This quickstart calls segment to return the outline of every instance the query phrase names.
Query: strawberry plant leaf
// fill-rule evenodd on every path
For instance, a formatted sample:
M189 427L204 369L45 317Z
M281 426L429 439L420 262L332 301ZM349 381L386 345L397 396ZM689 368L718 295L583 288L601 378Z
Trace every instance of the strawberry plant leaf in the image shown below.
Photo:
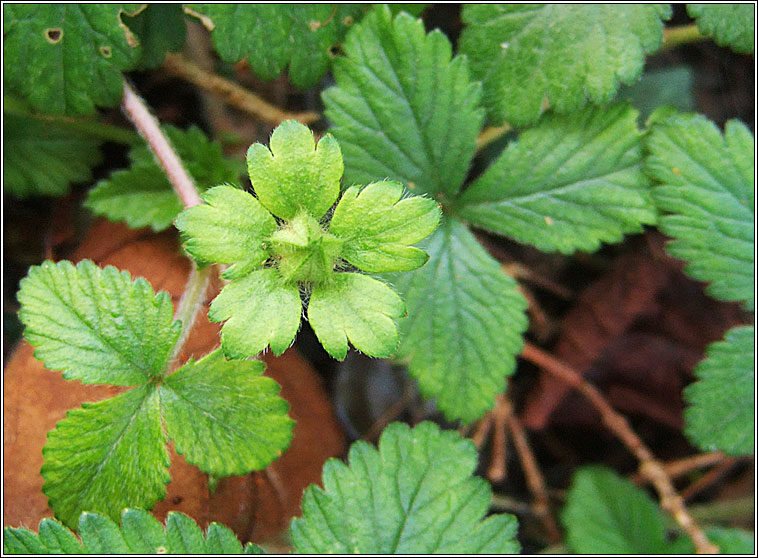
M685 410L685 431L690 439L699 447L706 450L720 449L730 455L749 455L754 453L755 402L754 397L755 368L754 362L754 326L730 329L723 340L712 344L707 348L707 358L699 363L693 371L698 380L685 389L684 397L692 405Z
M549 114L533 128L522 133L482 175L456 201L455 215L472 224L534 246L544 251L558 251L568 254L577 250L596 251L602 242L619 242L625 233L641 232L642 225L656 222L656 211L649 190L649 181L642 169L641 135L636 128L637 111L623 103L604 108L590 107L568 116Z
M7 86L28 100L34 109L49 114L93 114L96 106L112 107L120 103L123 93L123 78L120 72L135 68L142 54L138 39L122 20L122 15L133 15L143 8L138 4L3 4L3 28L4 80Z
M754 309L754 231L755 209L754 174L754 139L749 130L737 120L728 121L723 137L714 124L699 115L674 115L654 122L646 141L647 150L646 169L650 176L659 183L653 190L654 201L664 214L660 219L660 229L675 239L666 246L670 254L688 262L684 271L697 280L711 282L706 291L718 299L743 302L746 308Z
M755 28L755 15L754 6L750 4L741 4L732 3L728 4L687 4L687 12L691 17L696 18L698 30L705 35L712 36L718 45L731 47L735 52L749 54L754 52Z
M147 507L166 495L165 485L170 479L168 472L169 456L165 446L166 440L162 429L159 396L154 386L149 384L97 403L84 403L81 409L71 410L48 435L48 440L43 450L45 461L41 471L45 481L43 488L56 515L65 524L72 527L83 510L99 511L117 519L124 507L131 505Z
M439 224L441 210L433 200L418 196L402 199L404 187L396 182L384 181L367 185L363 188L351 187L344 193L334 212L328 232L345 241L341 256L353 265L366 272L408 271L418 268L427 261L428 255L418 248L409 246L429 236Z
M166 537L163 525L146 510L136 509L125 509L121 515L121 531L124 540L132 553L155 554L166 548ZM82 527L84 517L80 517L80 532L82 537L88 540ZM110 519L102 518L106 521Z
M518 553L519 545L515 538L517 523L515 517L505 514L485 517L490 503L491 491L487 482L472 475L477 465L477 452L472 442L462 439L455 431L443 431L433 423L423 422L411 430L406 424L395 423L385 428L377 449L362 441L354 443L350 450L347 465L333 458L324 465L323 488L312 485L306 490L302 504L303 517L294 519L291 525L291 536L297 553L431 554Z
M104 216L113 221L124 221L132 228L150 227L157 231L167 229L183 208L181 201L175 193L165 174L147 146L143 144L133 148L129 154L131 165L129 169L116 171L107 179L100 181L89 193L85 205L96 214ZM208 139L199 128L193 127L185 131L171 126L165 126L164 130L200 191L221 183L238 183L238 163L224 157L220 145Z
M526 303L515 281L501 271L500 266L483 248L462 224L452 219L443 219L442 224L421 246L430 254L430 259L424 267L409 273L392 275L389 280L397 288L407 305L408 317L399 321L401 343L396 356L400 358L409 357L409 373L417 379L423 396L436 398L437 406L449 420L461 419L466 422L478 419L494 404L495 395L505 390L505 378L515 370L515 357L523 347L522 335L527 326Z
M285 219L290 219L303 209L316 218L322 217L337 199L340 189L339 185L343 172L343 163L340 148L332 136L327 134L316 145L312 132L305 126L295 121L285 121L275 129L270 140L270 149L262 144L256 143L249 148L247 155L248 172L253 186L260 201L273 215Z
M478 106L480 85L470 80L465 57L452 57L452 48L448 39L438 30L427 35L422 21L401 12L394 20L387 6L377 6L348 35L343 46L345 56L335 61L334 72L337 86L322 93L327 117L335 124L331 131L340 143L346 161L345 178L347 184L364 184L383 178L404 182L412 192L453 196L462 185L476 147L476 138L482 124L483 112Z
M286 415L290 405L278 395L281 387L273 380L263 376L264 364L259 361L227 361L219 349L196 362L191 361L166 378L160 389L161 410L168 435L173 439L177 453L184 454L188 462L198 466L202 471L218 477L243 474L264 468L285 450L292 438L293 421Z
M255 271L226 285L211 304L208 316L211 321L218 322L226 321L222 327L221 340L223 351L230 358L246 358L262 351L270 344L273 354L280 355L290 346L299 328L302 310L302 305L297 285L282 284L275 269L268 268Z
M193 207L182 212L176 220L176 226L182 233L185 249L195 258L201 261L231 264L222 274L225 279L233 279L242 277L269 259L270 252L267 247L267 241L277 226L276 221L257 199L248 193L230 186L223 185L209 189L202 196L206 204Z
M78 554L82 554L82 546L78 539L65 527L61 523L49 518L45 518L40 523L38 531L39 533L39 540L46 548L48 552L44 553Z
M308 308L308 319L319 341L330 355L339 360L343 360L346 356L348 348L348 341L358 350L369 356L384 358L391 356L397 347L398 339L398 331L394 319L401 317L405 311L405 306L397 293L381 281L358 273L340 273L334 275L330 282L324 285L314 285Z
M134 17L123 16L124 23L138 36L142 52L137 68L141 70L155 68L161 65L167 52L177 52L184 44L186 36L186 26L181 4L149 4Z
M207 28L211 29L215 48L224 61L234 63L246 58L256 76L266 80L274 80L289 65L289 79L298 87L305 89L312 87L326 74L335 55L332 50L342 39L349 28L366 10L368 6L356 4L287 5L243 4L190 4L188 14L199 16Z
M100 554L112 553L115 554L130 554L130 549L119 527L114 521L107 517L97 513L83 512L79 519L79 532L83 542L88 551Z
M615 96L619 83L630 84L638 78L643 70L645 54L654 52L661 43L663 25L661 19L669 19L672 9L667 5L493 4L482 5L470 4L463 7L462 18L466 25L460 38L459 51L470 57L473 76L483 82L484 102L491 120L522 126L536 121L545 108L545 101L559 113L573 112L587 102L606 103Z
M33 267L22 281L18 299L22 306L18 316L26 327L24 336L36 348L35 355L50 370L62 370L66 379L78 379L85 383L106 383L116 385L138 385L162 374L179 333L181 324L172 320L173 306L167 292L154 294L151 286L142 277L133 281L127 272L120 272L111 266L101 269L86 259L75 266L66 260L56 263L48 261Z
M3 132L4 151L3 186L5 191L17 197L25 197L35 195L63 196L69 192L71 183L86 182L92 179L91 169L101 162L100 140L56 126L55 121L45 121L30 117L25 117L4 113Z

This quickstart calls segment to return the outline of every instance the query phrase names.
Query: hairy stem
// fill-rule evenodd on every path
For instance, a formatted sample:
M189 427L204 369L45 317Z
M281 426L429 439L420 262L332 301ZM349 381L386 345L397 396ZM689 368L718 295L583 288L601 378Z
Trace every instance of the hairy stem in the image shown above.
M727 458L723 452L719 451L714 451L687 457L682 459L665 463L664 467L668 475L673 479L684 475L694 470L708 467L719 464ZM629 479L638 484L644 482L648 482L638 472Z
M709 38L700 33L695 23L687 25L674 27L664 29L663 34L663 40L659 51L675 47L679 45L706 40Z
M205 294L212 278L215 266L208 266L203 269L199 269L194 263L181 298L177 306L174 318L182 323L181 332L172 352L169 362L173 364L179 356L182 348L186 342L193 326L199 310L201 309L205 301Z
M698 554L712 554L720 552L718 547L712 544L687 510L683 499L677 492L663 465L656 458L630 426L625 418L613 409L599 391L578 373L566 364L531 344L526 343L521 356L525 359L565 382L582 393L600 414L604 423L640 461L639 471L641 475L649 480L659 494L661 507L672 515L675 520L693 541Z
M320 119L320 115L312 112L292 113L283 110L265 101L250 91L232 81L207 71L181 54L168 53L163 64L163 68L173 75L191 83L219 97L230 105L243 111L274 126L286 120L296 120L304 124L310 124Z

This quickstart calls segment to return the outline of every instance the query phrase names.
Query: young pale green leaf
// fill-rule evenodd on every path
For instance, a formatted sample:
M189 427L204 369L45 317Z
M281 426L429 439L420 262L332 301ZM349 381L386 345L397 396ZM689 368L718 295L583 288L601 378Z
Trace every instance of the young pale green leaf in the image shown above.
M282 284L277 269L260 269L226 285L211 304L208 316L211 321L217 322L226 321L222 328L221 339L223 351L229 358L240 359L254 355L262 351L270 344L273 354L280 355L290 346L299 328L302 311L302 305L297 285Z
M643 70L645 54L655 51L661 43L663 25L661 20L670 18L671 8L667 5L629 5L615 4L593 5L571 4L470 4L463 7L462 18L466 25L459 43L460 51L469 56L474 77L483 81L485 105L492 120L518 125L525 125L536 121L547 105L562 113L572 112L587 102L602 103L610 101L616 94L619 82L628 84L637 79Z
M581 467L576 473L562 515L562 521L566 529L566 543L572 551L581 554L661 554L669 551L664 522L660 509L645 492L610 469L598 466Z
M146 145L139 145L131 150L129 156L132 162L129 169L116 171L107 179L100 181L89 193L85 205L95 213L104 216L113 221L125 221L132 229L148 226L157 231L167 229L183 208L181 201L175 193L165 174ZM167 125L164 130L200 190L223 183L238 183L238 166L236 162L224 157L219 144L208 139L199 128L193 127L186 131Z
M26 327L24 336L36 348L35 355L50 370L63 370L65 379L78 379L85 383L104 383L116 385L138 385L162 374L180 331L181 324L172 320L173 307L170 297L164 291L155 295L150 285L142 277L133 281L127 272L120 272L111 266L101 269L87 259L75 266L66 260L56 263L48 261L33 267L22 281L18 297L21 306L19 317Z
M441 213L439 207L433 200L418 196L401 199L403 195L403 186L396 182L385 181L370 184L363 188L351 187L343 195L334 212L330 225L329 232L346 241L342 247L342 257L357 268L367 272L409 271L418 268L427 261L428 255L420 249L409 246L429 236L438 225Z
M452 196L459 190L467 173L483 118L483 112L478 107L480 85L470 80L465 57L452 57L450 41L438 30L426 35L422 21L402 13L393 19L387 6L377 6L348 34L343 49L346 56L335 61L334 73L337 85L323 93L327 116L334 124L333 133L340 143L346 160L345 176L347 184L364 184L384 178L403 182L414 192Z
M248 193L230 186L223 185L212 188L204 193L202 197L206 204L186 209L176 218L176 226L182 233L185 248L194 258L203 261L231 264L222 274L223 278L232 279L242 277L265 262L271 254L266 243L277 226L276 221L257 199Z
M369 356L383 358L391 357L397 348L398 340L398 330L394 320L404 315L406 306L394 290L381 281L358 273L337 273L327 284L314 284L308 308L308 320L319 341L330 355L339 360L343 360L346 356L348 348L348 341L358 350Z
M184 45L186 34L186 26L181 4L149 4L134 17L123 16L124 23L138 36L142 52L137 69L150 69L161 65L167 52L176 52Z
M720 449L730 455L749 455L754 453L755 410L754 391L755 376L754 341L754 326L735 328L727 332L724 340L710 345L707 350L707 358L699 363L693 372L699 380L685 389L684 397L691 405L685 412L685 432L694 443L705 450Z
M369 8L365 5L347 4L309 4L291 5L257 4L189 4L190 15L199 15L205 26L213 31L212 38L217 51L224 61L234 63L246 58L255 74L262 79L271 80L279 76L289 64L289 77L296 86L305 89L312 87L326 74L334 57L332 50L343 38L348 28Z
M162 413L168 435L174 442L176 451L203 471L218 477L245 474L253 470L262 470L288 447L292 437L293 421L286 415L290 405L278 395L281 387L273 380L263 376L264 364L259 361L227 361L220 349L195 362L191 361L166 379L160 389Z
M43 450L45 461L41 471L44 478L43 492L48 496L50 505L63 523L73 526L84 510L102 512L115 519L119 517L124 507L131 505L149 507L166 495L165 485L170 479L168 472L169 458L161 423L159 395L153 385L146 385L97 403L84 403L81 409L71 410L48 435L48 440Z
M116 106L123 96L123 79L121 72L135 67L141 57L141 49L137 38L121 19L123 15L134 14L142 8L139 4L3 4L3 28L4 80L8 87L26 98L34 109L50 114L93 114L96 106Z
M512 143L481 177L465 190L456 202L455 215L473 224L547 251L573 252L577 250L596 251L602 242L619 242L625 233L641 232L642 225L656 222L656 212L649 190L650 183L642 168L641 136L636 127L637 111L625 104L619 104L604 108L590 107L569 116L549 115L542 119L536 127L521 134L517 142Z
M312 484L306 491L302 503L303 517L292 520L291 537L297 552L315 554L335 553L340 554L431 554L518 553L519 545L515 539L517 518L505 514L492 516L482 521L487 512L491 497L489 485L483 479L472 476L477 463L477 453L473 444L453 431L443 431L433 423L423 422L411 430L406 424L395 423L386 428L379 442L378 451L363 441L354 443L350 449L347 466L333 458L324 465L322 489Z
M45 121L31 117L23 117L5 113L3 125L3 187L6 192L18 197L37 195L61 196L67 194L71 183L90 181L92 177L91 169L101 161L100 140L56 126L55 121Z
M409 373L418 380L423 396L436 398L437 406L450 420L461 419L468 422L478 419L494 404L495 396L505 389L505 377L515 371L515 356L522 350L522 335L527 326L526 303L515 281L502 272L498 263L490 257L470 232L460 223L451 219L443 219L442 224L421 246L430 254L430 261L417 271L391 276L390 281L397 287L407 306L408 317L400 321L401 342L397 357L410 357Z
M754 52L755 30L755 15L754 6L749 3L725 3L721 4L687 4L687 12L691 17L696 18L698 30L702 33L713 37L716 43L721 46L728 46L738 53L750 54Z
M270 149L259 143L252 144L247 153L248 172L254 189L261 202L273 215L285 219L291 219L303 209L316 218L321 218L335 202L339 194L339 186L343 171L343 163L340 148L332 136L327 134L316 145L312 132L300 122L290 120L282 123L273 132L270 141Z
M660 184L653 189L654 200L660 209L667 213L660 218L660 229L676 239L666 247L672 255L688 262L684 270L695 279L711 282L706 291L719 299L743 302L748 309L754 308L754 227L755 213L754 158L755 149L753 136L745 126L736 120L728 121L723 138L715 125L703 117L695 115L674 115L654 123L646 141L647 150L646 171Z
M105 516L96 513L84 512L79 519L79 532L82 542L68 529L56 520L46 518L40 523L38 535L24 528L4 527L4 552L8 554L149 554L178 553L183 554L259 554L263 551L256 545L249 543L244 549L230 529L217 523L211 523L204 538L198 526L187 516L178 512L168 512L167 530L148 512L141 509L125 509L121 515L121 527Z

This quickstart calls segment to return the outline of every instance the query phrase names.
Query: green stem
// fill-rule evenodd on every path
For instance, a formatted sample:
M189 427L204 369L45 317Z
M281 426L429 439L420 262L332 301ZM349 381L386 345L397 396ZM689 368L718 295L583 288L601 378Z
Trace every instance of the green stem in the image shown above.
M700 33L696 24L691 24L682 26L668 28L663 30L663 41L659 51L672 48L682 44L686 44L709 39L708 37Z
M169 362L173 364L175 362L188 338L197 315L205 301L205 294L213 274L213 266L208 266L203 269L198 269L197 265L193 261L193 266L182 296L177 306L174 319L181 322L181 332L174 347Z

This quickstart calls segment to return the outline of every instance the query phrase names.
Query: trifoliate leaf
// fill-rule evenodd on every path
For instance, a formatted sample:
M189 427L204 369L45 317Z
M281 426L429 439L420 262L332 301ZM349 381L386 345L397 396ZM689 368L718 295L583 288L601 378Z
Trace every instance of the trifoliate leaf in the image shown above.
M208 316L211 321L217 322L226 321L222 328L221 341L224 353L230 358L240 359L255 355L270 345L273 353L279 356L290 346L300 325L302 305L297 285L282 284L277 269L261 269L228 284L212 302Z
M461 419L466 422L478 419L494 404L495 396L505 389L505 378L515 370L515 358L522 350L522 335L527 326L526 303L515 281L501 271L499 264L490 256L462 224L452 219L443 219L442 225L420 246L430 254L430 260L420 270L391 276L391 283L396 286L407 306L408 317L400 320L401 342L397 358L410 357L409 372L418 381L423 396L436 398L438 407L450 420Z
M693 371L698 381L684 389L684 397L691 405L685 412L685 432L694 443L704 450L720 449L731 455L749 455L754 453L755 410L754 391L755 374L754 357L754 327L736 327L726 333L724 340L711 344L707 350L707 358L699 363Z
M257 199L248 193L230 186L217 186L205 192L202 196L206 204L192 207L182 212L176 219L176 226L182 233L186 250L194 257L202 261L232 264L222 274L223 278L232 279L242 277L266 261L270 254L266 242L277 227L276 221Z
M254 73L265 81L275 79L289 64L289 76L293 84L303 89L311 88L326 74L334 57L332 50L342 39L348 28L361 16L368 6L352 4L285 5L269 4L190 4L188 14L200 16L205 26L212 30L213 41L217 51L224 61L234 63L246 58Z
M125 221L132 229L148 226L157 231L168 228L183 208L182 202L175 193L165 174L146 145L139 145L131 150L129 156L132 162L129 169L116 171L107 179L101 181L89 193L85 205L95 213L114 221ZM200 129L193 127L186 131L167 125L164 130L200 191L222 183L238 183L238 167L236 162L224 157L220 144L209 140Z
M418 196L403 199L403 186L396 182L385 181L370 184L362 189L358 187L351 187L343 195L334 212L330 225L329 232L346 241L342 247L342 257L357 268L367 272L409 271L418 268L427 261L428 255L420 249L409 246L425 238L436 228L440 218L440 209L433 200Z
M169 512L166 529L149 513L140 509L125 509L121 515L121 528L109 518L97 513L84 512L79 519L79 532L82 542L68 529L56 520L46 518L40 523L38 535L24 528L4 527L4 552L10 554L124 554L164 554L169 553L196 554L259 554L263 551L256 545L248 543L244 549L230 529L217 523L210 523L205 537L192 519L178 512Z
M120 272L111 266L101 269L85 259L75 267L68 260L55 263L48 261L33 267L22 281L18 297L21 307L19 317L26 327L25 338L36 347L35 355L50 370L63 370L65 379L78 379L85 383L106 383L116 385L138 385L162 374L180 331L181 324L172 320L173 307L170 297L164 291L155 295L150 285L142 277L133 281L127 271Z
M566 529L566 543L573 552L580 554L632 554L636 555L668 553L664 520L660 509L645 492L610 469L598 466L590 466L577 469L561 518Z
M153 385L145 385L99 403L84 403L81 409L71 410L48 435L48 440L43 450L45 461L41 473L45 480L43 490L58 518L68 526L74 526L82 511L88 510L101 512L117 519L126 505L149 507L166 494L165 484L170 480L168 472L169 458L162 429L159 396Z
M676 239L666 246L672 255L688 262L684 270L695 279L710 282L706 292L722 300L742 301L748 309L754 308L754 231L755 209L754 160L755 149L753 136L745 126L736 120L728 121L723 138L715 125L703 117L694 115L675 115L654 123L646 141L647 151L646 170L652 178L660 183L653 191L654 200L660 209L667 213L660 218L660 229Z
M642 225L656 222L656 211L649 192L650 181L643 172L641 138L636 126L637 111L624 104L619 104L606 108L590 107L569 116L549 115L542 119L535 128L526 131L456 200L456 216L469 221L473 224L547 251L573 252L577 250L593 251L599 248L601 242L619 242L625 233L641 232Z
M308 319L319 341L330 355L339 360L343 360L346 356L348 348L348 341L358 350L369 356L384 358L390 357L395 352L398 342L398 330L394 320L404 315L405 306L397 293L381 281L358 273L337 273L327 284L314 284L308 308Z
M472 74L484 84L484 103L492 121L505 121L514 125L526 125L537 120L547 103L559 113L573 112L587 102L602 103L610 101L616 94L619 82L628 84L637 79L643 70L645 54L655 51L661 43L663 25L661 20L670 18L671 10L667 5L628 5L616 4L594 5L568 4L470 4L463 7L462 18L466 25L460 39L459 50L470 57Z
M261 470L280 455L292 438L293 421L286 415L290 405L278 395L280 387L274 380L262 376L264 365L261 361L226 361L221 351L217 350L198 361L188 363L166 379L160 389L162 413L168 435L173 439L177 453L184 454L188 462L198 466L202 471L219 477L245 474L253 470Z
M347 466L333 458L324 465L323 489L312 484L306 491L302 503L303 517L294 519L291 525L291 537L297 552L313 554L335 553L340 554L431 554L518 553L519 545L515 539L517 518L505 514L492 516L482 521L489 507L491 492L486 480L472 476L477 463L477 452L472 442L462 439L455 431L442 431L434 423L424 422L412 429L402 423L395 423L386 428L379 442L378 450L363 441L355 442L350 449Z
M137 38L121 19L124 14L134 14L142 8L139 4L3 4L3 27L4 81L10 88L26 98L34 109L49 114L92 114L97 106L111 107L119 104L123 95L123 79L121 72L135 67L141 55L141 49Z
M181 4L148 4L146 8L141 11L134 17L124 16L123 19L126 25L138 36L142 52L137 69L148 69L158 67L163 61L167 52L176 52L184 45L186 34L186 26Z
M18 197L26 197L32 195L42 195L61 196L68 193L71 183L86 182L92 179L91 169L101 161L102 157L99 147L102 142L98 139L84 135L56 126L55 121L46 121L31 117L23 117L5 113L3 125L4 158L3 173L3 187L6 192Z
M344 169L339 145L330 135L326 135L316 144L312 133L306 126L295 121L285 121L276 128L272 134L269 148L259 143L252 144L247 153L248 172L254 189L261 202L273 215L285 219L292 219L302 208L316 218L321 218L335 202L339 194L339 185Z
M426 35L423 22L403 13L393 19L387 6L377 6L348 34L343 49L346 56L335 61L334 73L337 85L323 93L327 117L335 124L332 132L340 143L346 163L345 174L346 184L363 184L386 178L404 183L413 192L452 196L459 190L467 173L483 118L483 112L478 107L481 86L470 79L465 57L452 57L450 41L438 30Z
M753 4L722 3L724 4L687 4L687 12L691 17L696 18L698 30L705 35L713 36L716 43L721 46L729 46L736 52L748 54L754 52L755 28L755 13Z

